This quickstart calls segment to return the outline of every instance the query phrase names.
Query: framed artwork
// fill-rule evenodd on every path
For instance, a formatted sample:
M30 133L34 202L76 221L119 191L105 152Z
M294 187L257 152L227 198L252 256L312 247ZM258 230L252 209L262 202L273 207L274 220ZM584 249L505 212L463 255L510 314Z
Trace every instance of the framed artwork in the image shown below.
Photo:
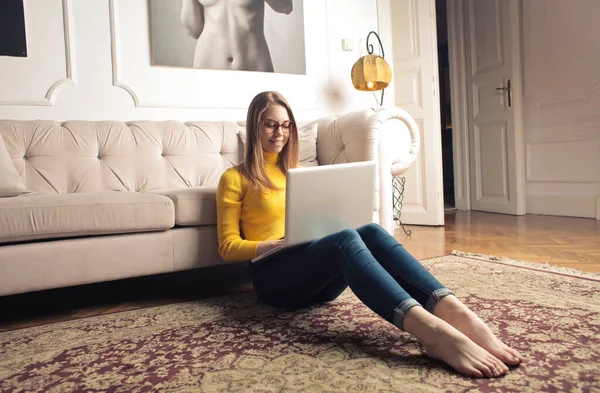
M23 0L2 0L0 7L0 56L4 56L27 57L27 48Z
M303 0L148 0L151 62L152 66L160 66L220 70L246 71L306 75L306 61Z

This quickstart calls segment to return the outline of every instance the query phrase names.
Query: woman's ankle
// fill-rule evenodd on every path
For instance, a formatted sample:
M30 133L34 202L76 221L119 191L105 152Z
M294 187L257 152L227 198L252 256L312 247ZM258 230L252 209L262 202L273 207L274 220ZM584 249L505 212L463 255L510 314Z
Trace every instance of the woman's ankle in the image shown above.
M444 330L446 323L442 320L421 307L412 307L408 312L404 320L404 330L418 339L422 344L426 345L431 344L434 338L433 336L439 334L440 331Z
M439 300L433 310L433 314L439 318L445 321L467 318L473 315L471 311L459 300L454 295L446 296Z

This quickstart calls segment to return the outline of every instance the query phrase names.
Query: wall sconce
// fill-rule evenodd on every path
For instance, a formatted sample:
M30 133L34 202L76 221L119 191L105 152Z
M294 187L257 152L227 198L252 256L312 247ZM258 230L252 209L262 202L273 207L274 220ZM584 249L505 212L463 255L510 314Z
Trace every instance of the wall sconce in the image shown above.
M354 86L357 90L364 91L374 91L381 90L381 99L380 106L383 105L384 89L391 83L392 71L389 65L384 58L384 50L379 36L375 31L370 31L367 37L366 43L368 55L360 57L353 66L351 72L351 78ZM373 54L373 45L369 44L370 35L375 35L378 41L381 53L381 56Z

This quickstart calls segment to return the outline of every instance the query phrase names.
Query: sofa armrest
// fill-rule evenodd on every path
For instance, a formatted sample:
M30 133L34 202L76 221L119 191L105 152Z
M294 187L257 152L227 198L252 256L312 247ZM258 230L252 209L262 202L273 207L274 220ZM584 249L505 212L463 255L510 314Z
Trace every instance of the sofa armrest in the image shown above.
M368 109L353 112L337 117L326 117L318 120L317 147L317 159L320 165L324 165L362 161L375 161L378 167L377 171L376 192L374 208L374 220L391 233L394 231L392 197L392 176L401 175L413 165L420 151L420 136L419 127L411 116L405 110L395 107L380 110Z

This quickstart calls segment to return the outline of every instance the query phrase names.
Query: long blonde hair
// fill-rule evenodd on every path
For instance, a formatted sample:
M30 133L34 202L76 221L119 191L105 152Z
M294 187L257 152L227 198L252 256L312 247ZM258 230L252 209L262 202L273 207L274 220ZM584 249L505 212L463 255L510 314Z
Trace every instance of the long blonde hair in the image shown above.
M246 126L247 130L246 135L246 148L244 161L239 166L240 171L249 181L252 186L259 191L268 190L279 190L269 179L264 172L264 160L262 144L260 136L260 123L263 113L272 105L281 105L286 109L290 120L293 124L286 144L279 155L278 165L285 175L289 169L297 167L299 154L298 149L298 136L296 122L290 106L286 99L278 92L270 91L262 92L255 96L250 105L247 113Z

